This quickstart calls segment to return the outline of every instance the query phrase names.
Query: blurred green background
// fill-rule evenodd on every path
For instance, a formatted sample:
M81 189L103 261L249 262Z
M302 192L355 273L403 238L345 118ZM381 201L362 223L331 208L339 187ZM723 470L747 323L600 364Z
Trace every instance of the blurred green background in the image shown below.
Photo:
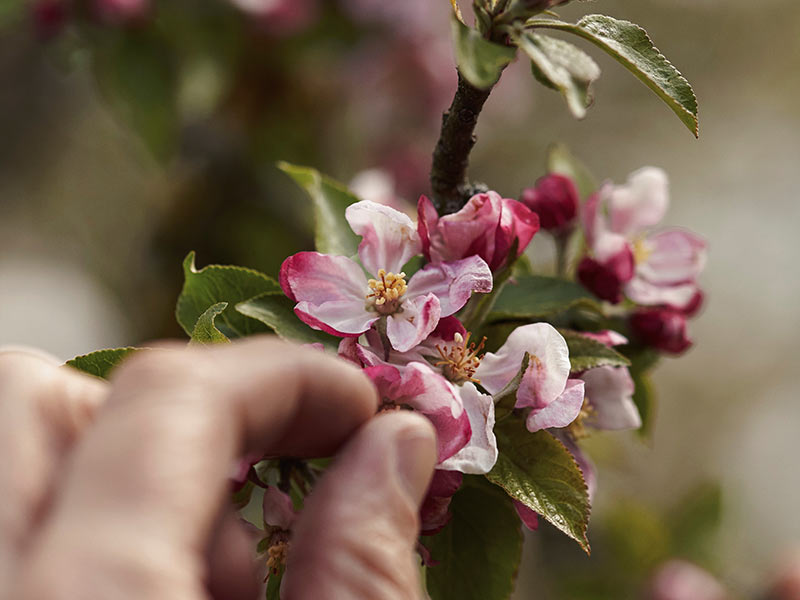
M396 9L368 0L323 0L306 23L275 27L220 0L164 1L150 14L125 22L73 16L55 36L35 24L33 3L0 1L0 343L36 344L66 359L75 354L179 334L172 312L181 282L181 260L189 250L198 250L198 265L235 262L275 274L284 256L310 245L305 197L273 165L279 159L310 165L347 183L363 169L383 168L395 175L398 195L413 200L427 189L426 173L442 110L448 105L455 83L445 0L412 0ZM656 374L660 415L651 441L618 434L589 440L601 474L590 534L595 553L590 560L542 526L525 549L518 596L544 598L635 598L654 567L670 556L682 555L706 567L743 596L757 591L774 560L800 540L800 472L794 462L800 407L795 367L798 330L800 189L796 173L800 160L800 5L790 0L600 0L561 7L563 18L597 11L640 23L695 87L701 107L701 139L696 142L665 106L619 66L587 47L604 70L587 119L573 121L558 95L535 84L523 60L509 68L482 115L470 174L511 198L543 173L546 146L564 141L599 177L619 181L645 163L663 167L671 176L673 202L667 223L691 228L709 240L710 260L702 282L708 294L706 310L691 326L696 345L683 359L665 361ZM550 242L541 235L529 252L535 262L549 268Z

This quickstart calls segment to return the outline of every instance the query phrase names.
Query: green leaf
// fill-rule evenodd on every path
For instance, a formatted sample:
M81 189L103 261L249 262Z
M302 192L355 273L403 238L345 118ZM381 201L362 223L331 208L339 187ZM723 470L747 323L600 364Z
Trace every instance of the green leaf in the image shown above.
M335 350L338 346L339 339L327 333L313 329L301 321L294 313L294 302L281 293L268 293L245 301L236 305L236 311L248 317L259 321L271 329L281 338L290 341L301 343L321 343L327 348Z
M521 383L523 377L528 368L530 361L530 354L525 352L520 369L513 379L499 392L493 398L495 405L495 415L496 423L508 416L513 410L516 404L517 391Z
M503 600L509 598L512 592L522 550L522 535L520 521L509 498L499 489L487 483L483 477L466 476L464 485L453 497L450 507L452 519L442 531L435 535L425 539L425 544L439 564L428 568L426 572L426 584L431 600Z
M586 199L598 189L597 182L589 170L580 160L575 157L565 145L561 144L552 144L547 151L547 159L546 163L547 172L552 173L556 173L567 176L575 183L581 198Z
M270 573L267 581L266 594L266 600L280 600L280 585L285 572L285 567L281 566L276 573Z
M230 343L229 339L221 332L217 328L215 324L216 317L222 313L228 306L228 302L220 302L212 306L200 316L193 330L190 343L197 344Z
M126 347L125 348L109 349L100 350L84 355L78 356L66 362L66 365L88 374L105 379L109 377L114 368L118 366L126 357L141 350L140 348Z
M345 210L349 205L359 201L359 198L344 185L334 180L320 174L317 170L280 161L277 167L289 176L305 191L312 201L315 220L315 245L318 252L337 255L352 256L357 250L359 239L353 232L345 218Z
M520 277L506 285L496 302L488 318L489 320L518 319L532 319L546 317L563 311L579 303L583 303L592 306L596 304L589 292L576 282L556 277L535 275Z
M639 430L639 434L645 438L650 438L652 434L655 423L655 417L657 405L657 399L654 386L648 374L631 369L631 373L635 388L633 396L633 401L637 407L643 424Z
M578 332L566 330L560 330L568 345L571 368L572 373L580 372L589 369L604 366L622 367L631 365L630 361L622 354L600 342L585 336Z
M590 550L586 535L590 510L588 490L582 474L575 460L563 444L546 431L532 433L527 430L522 419L505 419L496 425L495 432L498 444L499 455L496 465L487 476L489 480L503 488L512 497L538 513L557 528L576 541L588 554Z
M275 280L255 270L234 266L210 265L198 271L195 267L195 253L191 251L184 261L183 266L185 281L176 306L176 318L185 331L191 336L200 317L213 305L224 302L230 305L219 314L215 326L228 337L240 337L268 331L263 325L233 310L233 305L267 292L279 292L281 288Z
M484 38L478 31L463 24L457 18L453 17L452 26L456 60L459 72L473 86L480 89L488 89L492 87L498 82L503 70L513 59L516 52L515 48L492 43Z
M174 152L178 138L179 120L177 105L178 78L169 43L155 32L155 28L115 28L107 30L92 29L94 35L93 70L100 90L108 101L111 107L144 141L151 152L160 160L166 160Z
M534 33L529 30L522 30L519 35L514 35L515 42L531 60L532 68L535 77L546 86L558 91L562 94L573 116L579 119L585 117L586 111L592 100L590 85L601 76L600 68L590 56L572 44L566 41Z
M556 19L547 19L535 18L527 21L526 26L530 28L545 28L564 31L580 36L601 48L630 71L661 98L697 138L699 129L697 100L690 84L654 45L647 33L642 27L630 22L603 15L587 15L574 24L567 23Z

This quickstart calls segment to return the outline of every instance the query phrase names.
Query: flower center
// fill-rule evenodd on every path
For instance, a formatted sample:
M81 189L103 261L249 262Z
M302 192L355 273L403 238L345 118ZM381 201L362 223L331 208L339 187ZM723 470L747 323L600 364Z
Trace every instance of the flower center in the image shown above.
M436 345L436 349L441 359L434 366L441 366L443 374L448 380L459 385L469 381L480 384L480 380L475 378L474 375L482 360L483 354L479 355L485 344L485 336L478 345L469 342L471 333L467 331L466 338L457 332L454 337L453 344L444 346Z
M568 431L573 438L577 440L588 437L589 433L586 428L585 421L594 415L596 411L587 398L585 398L579 414L576 418L567 428Z
M378 279L370 279L368 282L370 293L366 295L368 303L368 307L372 308L381 314L386 315L396 313L400 305L400 300L407 290L407 285L405 279L405 273L401 272L397 274L380 269L378 272Z
M633 246L632 250L635 264L640 264L646 262L652 253L652 249L647 246L644 236L633 239L632 246Z

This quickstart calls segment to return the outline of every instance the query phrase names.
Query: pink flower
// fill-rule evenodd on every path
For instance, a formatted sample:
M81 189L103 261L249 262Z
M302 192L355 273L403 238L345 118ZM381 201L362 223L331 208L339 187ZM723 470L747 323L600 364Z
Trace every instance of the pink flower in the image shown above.
M458 320L452 316L441 320L435 331L423 342L408 352L402 353L392 350L385 354L377 333L373 329L364 336L366 345L359 344L354 338L344 338L339 349L340 355L365 368L367 372L381 367L396 370L403 374L411 367L433 363L438 376L456 394L468 420L470 434L466 443L451 456L442 458L438 468L470 474L486 474L493 468L498 456L497 442L493 431L495 422L493 397L479 391L471 379L479 350L469 343L469 337Z
M692 340L688 337L687 328L687 316L680 311L667 308L658 308L656 309L642 309L630 316L629 320L631 327L638 338L647 345L672 354L680 354L686 351L692 344Z
M498 393L517 375L526 352L530 354L530 362L517 392L516 408L530 408L526 424L529 431L534 432L542 429L565 427L574 421L580 413L584 400L584 381L569 378L570 364L567 343L554 327L545 323L536 323L519 327L512 332L497 353L487 353L482 359L475 373L481 384L492 396Z
M408 409L420 412L428 418L436 429L438 442L438 463L441 464L455 455L469 443L472 432L469 417L453 385L436 373L426 364L414 362L402 367L386 364L382 364L365 368L364 373L371 378L377 389L381 399L380 411Z
M690 232L674 228L651 232L651 228L658 224L666 212L669 203L667 176L661 169L646 167L631 174L626 184L619 186L607 183L587 201L583 213L584 229L591 256L584 259L579 267L578 276L582 283L602 299L619 302L622 292L636 303L649 306L667 306L682 310L690 305L698 290L696 279L705 264L706 248L705 241Z
M579 195L574 183L570 178L559 174L553 173L540 178L536 183L535 187L526 188L521 194L520 201L538 215L542 228L557 234L571 230L578 213Z
M635 385L627 367L600 366L585 371L578 376L585 384L585 403L577 422L580 429L587 426L600 430L617 430L638 429L641 425L641 418L633 399ZM626 337L612 330L606 330L596 333L586 333L582 334L610 347L629 343Z
M402 352L412 349L433 331L441 317L452 315L464 306L473 292L489 292L492 288L491 271L481 258L472 256L455 261L426 265L407 282L401 267L421 251L421 243L414 224L409 217L389 207L363 200L348 207L346 217L354 232L363 238L357 252L364 268L350 258L303 251L290 257L282 265L280 277L282 287L287 296L297 302L295 311L299 318L312 327L341 337L356 337L367 331L379 319L386 318L386 333L393 348ZM375 275L375 279L367 279L363 270Z
M469 256L477 255L484 259L494 273L505 265L515 240L517 244L516 258L524 251L539 228L539 218L523 204L515 200L502 198L496 191L474 195L460 211L440 218L430 200L423 195L418 202L418 227L424 255L433 263L459 259Z

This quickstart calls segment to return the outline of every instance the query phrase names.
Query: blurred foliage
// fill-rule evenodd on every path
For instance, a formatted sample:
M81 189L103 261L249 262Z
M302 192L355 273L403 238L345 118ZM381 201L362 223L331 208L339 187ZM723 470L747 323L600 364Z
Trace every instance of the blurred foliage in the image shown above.
M692 489L667 510L660 511L642 501L623 496L608 504L610 508L607 512L593 516L590 532L593 549L591 560L581 560L578 552L547 527L536 533L542 537L540 542L548 551L541 554L542 573L546 574L547 598L570 600L614 600L640 597L654 571L667 560L681 558L700 566L713 573L721 570L718 536L723 507L721 486L714 482L705 482Z

